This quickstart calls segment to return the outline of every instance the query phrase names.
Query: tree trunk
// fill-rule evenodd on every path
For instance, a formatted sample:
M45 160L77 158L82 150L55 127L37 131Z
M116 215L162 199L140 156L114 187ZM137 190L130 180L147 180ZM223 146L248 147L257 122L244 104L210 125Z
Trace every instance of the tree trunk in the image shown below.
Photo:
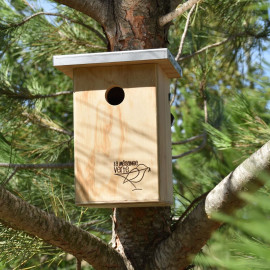
M139 0L136 1L132 0L125 1L111 1L111 8L113 8L113 24L110 20L103 26L109 42L111 51L128 50L135 50L166 47L167 41L167 33L168 27L160 27L158 21L159 17L165 14L169 11L169 1L143 0L145 1Z
M143 207L141 208L120 208L114 209L113 220L113 239L112 237L113 246L122 256L127 258L135 269L144 269L144 265L153 256L154 247L170 235L170 207Z
M134 50L166 47L167 43L167 27L160 27L158 21L159 17L165 14L169 11L169 1L137 0L138 1L130 0L126 1L112 1L113 11L113 16L114 24L111 22L103 26L110 45L110 50L114 51L125 50ZM152 254L153 248L170 234L170 207L144 207L142 208L124 208L114 209L113 220L113 235L112 239L113 247L129 260L135 269L143 269L143 265Z

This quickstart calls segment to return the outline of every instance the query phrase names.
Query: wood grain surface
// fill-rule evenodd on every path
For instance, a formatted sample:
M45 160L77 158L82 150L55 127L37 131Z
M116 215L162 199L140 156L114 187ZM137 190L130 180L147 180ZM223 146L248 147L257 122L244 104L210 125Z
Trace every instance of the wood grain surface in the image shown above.
M75 176L76 204L104 207L113 207L161 205L169 205L172 201L171 184L170 122L168 94L169 88L169 80L157 64L143 64L139 65L122 65L110 67L80 68L74 69L74 119L75 141ZM124 89L125 97L121 104L114 106L109 104L106 99L106 91L116 86Z

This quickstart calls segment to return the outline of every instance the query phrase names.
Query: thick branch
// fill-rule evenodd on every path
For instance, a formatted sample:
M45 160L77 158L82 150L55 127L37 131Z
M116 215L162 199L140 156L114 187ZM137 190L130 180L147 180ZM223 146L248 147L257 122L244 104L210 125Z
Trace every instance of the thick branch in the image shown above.
M4 188L0 186L0 219L10 224L16 228L38 237L51 244L62 249L66 252L70 253L80 260L84 260L91 264L96 269L127 269L124 260L121 255L100 239L77 227L51 214L49 214L15 196Z
M184 269L190 262L190 255L197 254L211 236L212 232L222 224L212 219L213 212L221 212L230 213L244 205L243 201L238 196L239 192L248 190L253 192L259 188L260 184L257 180L260 173L270 168L270 140L260 149L247 159L225 178L211 191L209 193L206 198L201 201L189 215L177 224L176 228L170 236L159 245L155 252L154 257L149 265L148 269L167 269L176 270Z
M99 0L55 0L55 2L68 6L87 15L91 17L102 25L104 25L108 17L108 12L110 11L106 8L107 6L107 1ZM112 7L111 8L111 12L113 12Z
M176 8L176 9L169 13L159 18L159 22L160 26L163 26L170 22L174 19L183 14L183 13L191 8L192 8L193 5L197 4L197 3L202 0L188 0L188 1L181 5Z

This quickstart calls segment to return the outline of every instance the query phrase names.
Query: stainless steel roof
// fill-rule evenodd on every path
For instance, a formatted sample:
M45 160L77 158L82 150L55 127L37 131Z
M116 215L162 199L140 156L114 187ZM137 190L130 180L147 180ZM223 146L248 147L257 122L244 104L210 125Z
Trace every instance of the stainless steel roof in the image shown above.
M176 78L180 77L181 73L181 68L167 48L163 48L159 49L140 50L124 51L111 52L97 53L81 54L65 55L57 55L53 57L53 65L58 69L73 79L73 68L84 67L107 66L120 65L125 65L155 63L159 64L160 66L169 78Z

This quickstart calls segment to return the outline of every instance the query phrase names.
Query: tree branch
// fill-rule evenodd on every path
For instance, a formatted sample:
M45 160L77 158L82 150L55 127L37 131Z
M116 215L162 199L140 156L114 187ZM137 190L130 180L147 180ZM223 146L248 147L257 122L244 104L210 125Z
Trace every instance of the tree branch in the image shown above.
M107 5L107 1L99 0L53 0L56 2L70 7L87 15L91 17L95 20L102 25L104 25L108 17L108 13L109 11L106 7ZM113 12L111 9L110 11Z
M199 135L188 138L188 139L176 142L172 142L172 145L180 145L188 143L204 137L206 135L202 134L199 134Z
M212 232L216 230L222 224L211 217L217 212L221 212L230 213L244 205L244 202L238 196L239 192L246 191L254 192L262 185L258 180L258 176L263 172L270 169L270 140L260 149L242 163L232 172L226 177L212 190L208 194L205 199L201 200L195 208L182 220L176 226L176 228L169 237L160 244L154 252L154 256L147 269L175 269L179 270L184 269L190 263L191 255L198 253L211 236Z
M268 21L267 25L263 30L258 33L251 32L249 29L247 29L241 33L237 33L233 35L228 37L228 38L216 43L208 45L197 51L189 55L181 57L178 61L180 62L181 61L188 59L201 53L209 49L220 46L226 43L231 40L235 39L238 37L252 37L256 39L264 38L268 38L269 35L268 31L269 33L268 29L270 25L270 21Z
M176 9L169 13L159 18L159 24L161 27L172 21L172 20L181 15L186 11L190 9L193 5L197 4L197 3L202 0L188 0L188 1L181 5L176 8Z
M33 95L29 93L30 94L25 94L15 93L11 91L2 89L1 91L2 93L0 94L3 94L11 98L18 99L32 100L39 99L43 99L47 98L60 96L65 95L70 95L74 93L73 91L63 91L50 94L45 95L39 94Z
M172 156L172 159L178 159L194 153L197 153L198 152L205 147L206 143L206 133L204 133L203 136L203 142L197 147L189 151L185 152L181 154ZM197 139L200 139L198 138L200 137L196 138ZM195 137L191 137L193 138ZM192 139L194 140L196 139L194 139ZM181 144L180 142L179 144Z
M61 128L56 126L56 124L51 121L50 121L39 116L34 114L30 114L26 112L24 112L21 114L31 121L33 123L38 125L49 129L57 132L60 133L67 135L71 137L73 137L73 132L66 130L65 130Z
M206 192L201 195L192 201L185 211L183 213L179 218L177 222L174 227L185 219L188 213L203 199L207 196L208 193L209 195L209 191L207 192Z
M7 168L13 168L17 170L24 170L31 169L29 170L38 169L59 169L70 168L74 168L74 163L62 163L56 164L58 163L46 164L22 164L4 163L0 163L0 167Z
M65 15L57 13L43 12L37 12L37 13L30 15L32 16L27 17L23 20L20 22L7 25L7 28L12 27L17 27L21 26L32 19L38 16L42 15L51 16L55 16L60 17L69 21L83 26L91 31L95 34L106 44L107 44L107 39L97 30L91 26L84 23L80 21L71 19Z
M85 223L80 224L79 227L80 228L84 230L89 231L87 230L95 231L105 234L111 235L112 232L113 231L102 228L99 227L95 224L102 222L99 220L95 220Z
M201 53L207 50L212 48L217 47L224 44L225 43L234 38L235 37L230 37L222 41L206 46L199 50L189 55L181 57L178 61L180 62L181 61L188 59Z
M193 5L189 12L187 17L185 26L184 31L182 35L179 47L178 53L176 57L175 58L175 59L177 62L180 57L182 52L184 42L188 28L191 15L196 5Z
M84 41L86 40L81 40L77 39L69 38L65 35L59 31L59 33L62 39L65 40L66 40L75 44L87 47L92 48L103 50L106 50L106 47L101 46L97 45L92 45L94 44Z
M32 235L36 236L53 245L60 248L73 255L80 260L84 260L91 264L96 269L127 269L125 262L121 255L106 243L93 235L69 223L30 204L15 196L4 188L0 186L0 218L11 225Z
M13 171L8 178L3 181L1 185L4 186L7 184L9 184L7 183L11 180L18 170L16 166Z

